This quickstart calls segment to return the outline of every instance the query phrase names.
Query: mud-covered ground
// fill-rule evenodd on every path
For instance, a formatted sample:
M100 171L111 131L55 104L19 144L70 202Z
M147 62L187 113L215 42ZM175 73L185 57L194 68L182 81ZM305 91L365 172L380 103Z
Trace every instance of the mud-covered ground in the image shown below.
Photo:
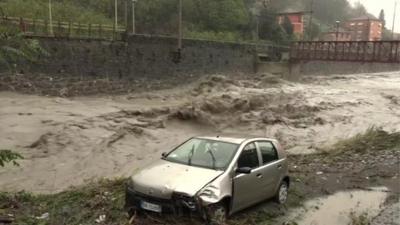
M8 92L0 92L0 149L13 149L25 157L20 167L8 166L0 170L0 191L14 191L24 190L39 193L57 193L73 185L80 185L99 178L126 177L138 168L157 158L164 152L192 136L204 134L241 133L268 136L279 139L291 155L293 163L291 170L299 193L295 200L308 199L351 189L368 189L374 187L384 187L391 197L383 201L392 207L393 198L398 198L399 186L399 158L398 151L387 150L372 154L352 155L321 163L321 159L332 158L316 154L309 156L303 154L318 153L327 149L340 140L352 137L374 126L381 127L390 133L400 132L400 72L322 77L306 77L295 83L281 80L269 75L260 75L233 80L218 74L184 87L167 90L118 96L107 96L66 98L25 95ZM256 216L242 218L245 214L238 215L237 221L250 219ZM243 223L253 224L254 220Z

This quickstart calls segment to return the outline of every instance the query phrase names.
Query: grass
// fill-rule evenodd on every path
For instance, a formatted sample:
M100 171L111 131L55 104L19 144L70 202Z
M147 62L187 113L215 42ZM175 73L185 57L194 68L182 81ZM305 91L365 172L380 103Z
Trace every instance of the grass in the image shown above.
M15 219L14 224L23 225L91 225L95 224L120 225L128 224L128 217L123 208L124 203L125 187L126 179L121 178L114 180L102 180L77 187L73 187L63 192L54 194L40 194L36 195L27 192L11 193L0 192L0 216L12 214ZM290 197L288 202L285 207L280 206L275 203L268 201L235 216L228 223L232 225L238 225L273 224L274 219L283 215L286 211L286 207L295 207L299 205L303 202L304 198L301 191L293 187L290 191ZM139 220L139 224L144 225L152 224L165 225L171 224L178 225L199 225L203 222L197 217L186 217L182 218L173 216L162 217L152 216L147 216ZM105 215L106 220L102 223L96 223L96 221L101 215ZM38 219L47 212L50 216L45 219Z
M11 163L15 166L19 166L18 162L16 161L19 159L23 159L23 157L21 155L10 150L1 150L0 148L0 167L4 167L6 163Z
M118 179L116 180L102 180L98 182L79 187L75 187L61 193L45 195L35 195L27 192L11 193L0 193L0 215L6 215L11 214L15 216L15 224L24 225L51 225L55 224L60 225L76 225L80 224L83 225L96 224L95 220L102 215L107 216L104 224L111 225L116 225L127 224L128 218L123 209L124 197L125 179ZM36 219L45 213L49 213L48 219Z
M400 132L391 133L387 132L380 128L373 127L370 128L364 133L359 134L353 137L348 139L342 140L338 142L327 150L328 153L337 154L346 152L359 153L364 153L373 151L392 150L396 150L400 151Z
M352 211L349 215L350 219L350 223L347 225L369 225L371 222L369 217L367 213L363 213L359 215L358 215Z

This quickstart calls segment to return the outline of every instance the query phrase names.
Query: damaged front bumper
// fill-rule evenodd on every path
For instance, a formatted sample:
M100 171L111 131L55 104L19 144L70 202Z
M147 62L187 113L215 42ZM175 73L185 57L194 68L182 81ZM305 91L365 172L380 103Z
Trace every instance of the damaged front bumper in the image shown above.
M196 199L187 195L178 193L174 193L170 199L164 199L155 197L141 193L137 192L128 186L126 189L125 205L125 209L129 212L136 211L146 211L160 213L167 213L172 214L181 215L185 213L202 213L202 208Z

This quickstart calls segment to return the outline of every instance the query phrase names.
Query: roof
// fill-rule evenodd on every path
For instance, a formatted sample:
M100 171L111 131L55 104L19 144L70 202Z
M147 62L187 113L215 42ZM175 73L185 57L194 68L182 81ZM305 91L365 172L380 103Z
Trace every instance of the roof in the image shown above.
M286 8L286 9L282 11L277 13L277 15L285 15L296 14L300 14L302 15L310 12L305 11L301 8L300 7L296 7L294 8Z
M198 138L216 141L220 141L230 143L237 144L241 144L245 141L253 139L263 139L271 141L274 141L274 139L258 136L246 135L238 136L234 135L230 135L228 136L206 136L196 137Z
M298 14L303 15L307 13L308 12L302 11L295 11L291 12L281 12L276 14L279 15L291 15Z
M373 15L371 14L367 14L359 17L349 19L348 21L362 21L369 20L382 21Z

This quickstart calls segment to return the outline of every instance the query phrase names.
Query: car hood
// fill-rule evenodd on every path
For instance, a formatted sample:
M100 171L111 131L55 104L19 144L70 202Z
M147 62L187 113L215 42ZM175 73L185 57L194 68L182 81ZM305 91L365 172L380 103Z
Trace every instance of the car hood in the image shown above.
M154 197L166 199L171 199L172 193L176 192L181 194L185 194L192 197L203 187L223 173L223 171L219 171L203 168L190 166L171 162L164 160L160 160L141 170L132 177L134 191Z

